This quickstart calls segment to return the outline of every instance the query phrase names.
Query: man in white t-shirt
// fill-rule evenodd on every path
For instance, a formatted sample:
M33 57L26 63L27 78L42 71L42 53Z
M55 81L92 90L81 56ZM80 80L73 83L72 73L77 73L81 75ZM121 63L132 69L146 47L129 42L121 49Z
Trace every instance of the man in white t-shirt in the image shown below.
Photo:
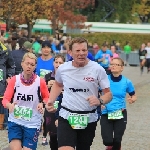
M87 58L88 52L88 45L87 41L83 38L77 37L72 40L70 44L70 53L73 58L73 61L66 62L58 68L55 78L55 82L51 90L50 99L46 106L47 110L51 112L55 112L53 105L54 102L64 87L63 100L62 98L61 108L59 113L58 124L58 146L59 150L74 150L76 147L76 150L89 150L95 136L95 132L97 124L98 116L96 109L99 105L107 103L111 100L112 96L109 87L110 87L108 79L105 70L99 65L95 61L91 61ZM98 100L98 93L99 85L103 91L104 95Z

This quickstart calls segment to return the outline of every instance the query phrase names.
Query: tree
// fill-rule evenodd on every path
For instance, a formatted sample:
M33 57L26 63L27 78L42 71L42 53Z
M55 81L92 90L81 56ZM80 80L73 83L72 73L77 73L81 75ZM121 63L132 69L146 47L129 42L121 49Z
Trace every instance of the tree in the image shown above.
M55 3L55 0L50 0L52 1L46 0L2 0L3 12L3 17L5 20L9 20L11 19L15 20L18 24L23 24L23 23L27 24L28 33L29 35L27 36L31 37L31 31L34 24L37 18L38 19L43 18L47 18L47 16L51 15L50 6L54 4L52 3Z
M6 20L10 20L10 18L14 20L20 24L24 23L27 24L28 29L29 37L31 36L31 31L36 19L42 19L42 18L51 20L52 22L52 26L55 30L56 27L57 29L60 22L63 24L65 23L72 28L76 26L77 27L83 27L84 25L79 23L86 21L86 17L79 14L81 9L85 8L86 7L90 4L91 5L93 0L75 0L77 1L69 0L0 0L2 1L3 13L3 18Z
M90 6L93 6L94 4L94 0L62 0L55 0L56 2L51 8L52 14L48 16L48 19L52 21L52 27L54 32L55 30L61 28L65 23L67 27L73 28L84 28L86 27L84 23L87 19L87 16L83 16L81 13L81 10Z
M141 22L148 22L148 18L150 18L150 0L139 0L141 1L137 0L137 2L136 0L132 8L132 14L135 14L139 19L140 17Z

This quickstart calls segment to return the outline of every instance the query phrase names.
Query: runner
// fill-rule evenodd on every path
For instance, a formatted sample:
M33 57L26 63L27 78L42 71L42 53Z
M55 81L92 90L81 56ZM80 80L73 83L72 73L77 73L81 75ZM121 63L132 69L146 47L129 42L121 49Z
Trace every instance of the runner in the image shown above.
M40 57L37 59L36 74L42 78L45 78L45 75L52 72L54 69L53 63L54 59L52 55L52 51L50 42L48 41L43 41L42 44L42 51L41 49L42 54L41 57ZM43 133L42 144L43 146L48 145L47 138L46 138L47 136L46 121L44 116L43 127Z
M108 77L110 81L110 88L113 96L112 101L105 105L105 107L102 111L102 114L100 122L101 126L101 133L104 145L107 146L106 150L121 150L121 145L122 137L126 128L127 120L126 100L126 93L130 94L129 95L129 97L127 99L130 104L134 103L136 100L135 91L133 85L131 81L125 77L121 75L121 73L123 70L124 63L122 59L120 58L113 58L110 65L111 65L111 70L112 74L108 76Z
M46 103L49 97L49 93L45 81L33 73L34 70L36 65L36 56L32 53L26 53L23 58L21 65L22 65L23 71L22 73L11 78L6 89L3 99L2 103L5 108L9 109L8 128L8 136L10 144L10 149L13 150L22 150L22 146L24 150L36 150L39 132L42 117L43 109L43 104L41 100L42 98L45 103Z
M147 51L145 49L145 44L144 42L141 46L140 50L139 48L139 52L140 66L141 74L143 74L145 64L146 60L146 55Z
M110 48L111 51L113 55L111 58L111 59L119 57L119 56L116 52L116 46L115 45L111 45Z
M43 41L42 44L42 48L41 52L42 52L41 58L40 56L37 60L36 73L36 74L41 77L44 78L46 74L47 74L53 71L54 69L53 63L53 59L51 45L49 41Z
M110 70L109 67L111 59L112 56L113 58L113 55L111 51L109 49L108 51L108 46L105 44L103 44L102 47L102 49L98 51L96 55L95 56L95 61L99 63L97 64L100 64L105 70L107 74L110 74Z
M57 109L59 104L59 108L56 114L56 115L55 117L55 113L51 113L46 110L45 109L44 117L46 121L45 124L46 122L46 127L47 131L45 132L49 132L50 140L50 142L49 142L51 150L58 150L57 133L57 129L55 124L55 120L56 120L56 124L57 124L57 120L59 115L59 111L63 95L61 94L63 93L61 93L55 102L55 106ZM49 90L50 90L52 86L55 81L55 74L59 66L65 62L65 58L61 55L59 54L54 57L54 68L55 68L53 72L48 74L45 76L45 80L48 82L48 86Z
M11 53L1 41L0 42L0 130L7 129L8 115L8 110L3 107L2 102L3 97L6 87L7 83L12 76L15 75L15 64L12 56Z
M105 70L99 65L95 61L91 61L87 58L88 52L87 46L88 46L87 40L83 38L77 37L72 40L70 44L70 53L73 58L73 61L66 62L58 68L55 78L55 82L51 90L50 99L46 106L47 110L51 112L55 112L56 110L53 105L54 102L64 87L63 97L61 105L61 108L59 112L57 136L58 136L58 146L59 150L74 150L76 146L76 150L90 150L90 146L92 145L93 139L95 137L95 133L98 117L96 109L100 104L107 103L111 100L112 97L109 88L109 82ZM103 91L104 95L98 100L98 89L99 85Z

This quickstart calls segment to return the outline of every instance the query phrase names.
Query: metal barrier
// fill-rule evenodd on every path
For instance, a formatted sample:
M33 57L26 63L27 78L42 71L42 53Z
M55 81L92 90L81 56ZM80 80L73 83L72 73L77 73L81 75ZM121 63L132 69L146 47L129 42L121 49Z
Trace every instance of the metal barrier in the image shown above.
M130 65L134 65L139 66L140 64L138 51L134 51L129 54L128 64ZM126 56L124 52L122 52L119 54L120 58L122 58L125 62L126 60Z

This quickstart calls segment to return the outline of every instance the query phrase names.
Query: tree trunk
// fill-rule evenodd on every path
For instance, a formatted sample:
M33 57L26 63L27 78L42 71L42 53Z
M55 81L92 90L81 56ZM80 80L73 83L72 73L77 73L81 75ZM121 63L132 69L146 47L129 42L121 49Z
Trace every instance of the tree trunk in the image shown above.
M11 23L10 19L6 19L6 31L8 32L10 29L10 23Z
M27 21L27 25L28 37L30 39L32 35L32 31L33 25L28 22Z
M54 38L56 35L56 28L57 30L56 21L54 17L53 18L51 21L52 23L52 28Z

